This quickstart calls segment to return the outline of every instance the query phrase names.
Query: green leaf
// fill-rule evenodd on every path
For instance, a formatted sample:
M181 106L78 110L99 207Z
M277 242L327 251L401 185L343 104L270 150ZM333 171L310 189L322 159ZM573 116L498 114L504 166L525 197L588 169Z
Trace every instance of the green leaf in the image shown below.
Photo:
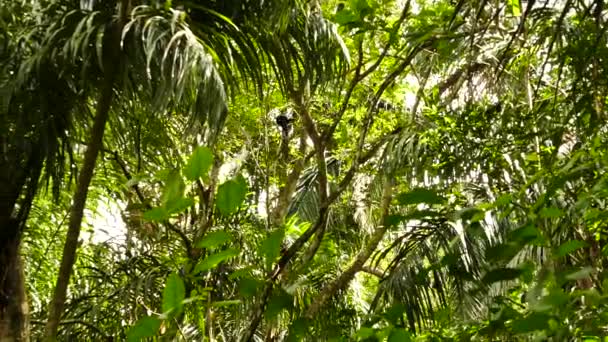
M521 15L521 11L520 0L508 0L508 6L511 12L514 16L519 16Z
M247 185L245 179L241 176L239 176L234 179L225 182L219 186L216 201L216 205L221 214L226 216L236 212L243 202L247 192Z
M184 212L185 210L194 205L194 200L191 198L185 198L184 197L171 201L169 201L165 206L167 213L171 215L172 214L176 214Z
M526 317L525 318L514 321L512 325L512 329L514 333L528 333L534 331L547 329L549 326L549 322L550 316L547 314L534 312Z
M349 10L344 9L336 13L335 20L336 24L340 25L344 25L357 22L359 20L359 16L353 12Z
M519 277L522 272L520 269L517 269L505 267L506 268L501 268L492 270L485 274L483 278L482 277L482 282L486 284L490 284L501 281L506 281L515 279Z
M199 273L211 269L215 267L222 262L229 259L239 255L240 251L234 248L230 248L225 250L211 255L206 258L200 262L195 266L194 273Z
M270 268L280 254L282 243L285 233L284 229L278 228L269 235L261 244L259 248L260 252L265 258L267 268Z
M190 158L183 171L185 176L189 180L194 181L201 178L204 179L206 178L210 169L213 164L214 158L212 151L208 147L200 146L195 149Z
M411 335L408 331L402 328L393 328L388 338L387 342L408 342L412 340Z
M178 314L181 310L185 296L185 287L183 281L177 273L172 273L167 279L163 293L162 306L163 313L170 313L170 315L174 315Z
M142 318L136 322L134 326L129 329L127 333L127 342L137 342L143 339L155 336L158 332L161 326L161 322L158 318L154 317L147 316Z
M289 339L293 341L299 341L303 340L306 335L308 331L309 324L310 324L308 320L304 318L296 318L298 319L294 320L289 329Z
M149 210L143 213L143 217L145 220L152 221L161 222L167 220L170 216L166 209L162 207L157 207Z
M245 277L239 281L239 292L242 296L246 298L250 298L254 296L257 292L259 288L263 285L263 282L257 280L250 277Z
M494 203L495 206L503 206L511 203L512 201L512 195L510 194L504 194L497 198L495 202Z
M357 332L355 336L357 340L364 340L372 337L375 336L375 332L373 328L367 327L361 327Z
M185 189L185 184L182 178L177 170L172 170L169 174L165 183L165 186L163 190L163 194L161 198L161 202L165 207L169 203L177 200L183 197Z
M591 267L580 267L582 268L577 268L577 269L568 273L565 277L566 279L571 280L578 280L583 279L589 277L592 272L593 272L593 268Z
M485 255L488 261L503 261L508 262L520 252L522 248L518 244L514 243L502 243L490 247L486 250Z
M578 240L569 240L558 247L556 254L556 257L563 257L577 250L589 246L586 242Z
M404 304L398 302L394 304L385 311L383 315L390 324L395 325L399 324L400 322L403 318L406 311L406 308Z
M531 225L525 225L525 226L518 228L508 234L508 240L514 240L519 242L526 243L542 236L539 230L535 226Z
M436 192L428 189L422 188L417 188L409 192L398 195L397 199L400 204L405 205L419 204L423 203L430 204L441 204L445 203L446 199L436 194Z
M292 308L293 304L293 297L286 292L282 289L277 289L273 294L268 303L265 314L266 319L270 320L273 319L283 310Z
M560 209L556 207L545 207L540 210L539 214L541 218L558 218L562 216L562 213Z
M226 231L221 230L217 231L213 231L207 234L195 245L199 248L204 248L211 249L220 246L225 243L232 241L232 235Z

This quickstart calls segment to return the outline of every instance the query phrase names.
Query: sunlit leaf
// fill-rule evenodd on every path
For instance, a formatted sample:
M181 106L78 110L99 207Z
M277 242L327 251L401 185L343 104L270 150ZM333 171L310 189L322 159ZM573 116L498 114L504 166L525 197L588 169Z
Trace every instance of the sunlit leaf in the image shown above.
M508 0L509 8L511 12L514 16L519 16L521 15L521 11L520 0Z

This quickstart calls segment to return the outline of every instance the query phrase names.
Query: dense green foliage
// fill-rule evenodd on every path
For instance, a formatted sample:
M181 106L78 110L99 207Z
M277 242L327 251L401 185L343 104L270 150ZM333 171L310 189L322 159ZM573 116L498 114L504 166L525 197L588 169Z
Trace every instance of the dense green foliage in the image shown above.
M0 339L40 340L316 341L333 340L394 341L486 341L571 340L604 341L608 333L608 235L608 12L602 0L347 0L113 1L19 0L0 4ZM86 200L82 224L78 219L79 192ZM85 179L88 162L95 171L90 182ZM27 301L30 312L19 312L20 301ZM67 296L60 291L62 281L69 281ZM53 325L53 310L58 310L58 331ZM76 250L77 258L70 264L69 251ZM15 295L25 285L25 296Z

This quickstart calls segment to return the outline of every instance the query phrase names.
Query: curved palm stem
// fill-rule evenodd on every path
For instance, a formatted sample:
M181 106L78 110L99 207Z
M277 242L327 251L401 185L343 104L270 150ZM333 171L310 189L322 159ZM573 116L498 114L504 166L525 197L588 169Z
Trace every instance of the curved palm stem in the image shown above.
M114 29L111 45L114 53L107 61L105 68L104 82L97 105L96 113L93 126L91 130L89 143L86 150L82 169L78 179L77 189L74 194L70 214L69 225L63 252L60 269L54 293L49 310L49 317L46 327L45 336L48 341L54 341L56 336L58 327L65 303L68 285L76 257L76 254L85 205L98 154L103 144L103 137L113 97L113 89L116 73L119 67L119 57L121 33L126 21L127 12L130 4L129 0L122 0L118 21Z

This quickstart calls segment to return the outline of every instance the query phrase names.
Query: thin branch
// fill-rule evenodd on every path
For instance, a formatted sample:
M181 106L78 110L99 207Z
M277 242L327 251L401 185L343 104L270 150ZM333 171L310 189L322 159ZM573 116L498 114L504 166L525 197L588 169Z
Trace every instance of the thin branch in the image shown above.
M363 266L361 269L361 271L375 276L381 279L383 279L385 275L384 276L384 272L378 269L370 267L371 266Z
M92 324L82 320L63 320L58 323L58 325L83 325L101 335L104 336L104 339L109 339L109 336L102 332L101 329ZM45 325L47 323L46 322L39 320L31 320L30 322L33 324L41 325Z
M191 257L193 252L192 245L190 240L181 229L172 224L168 221L164 221L163 224L168 229L176 233L180 238L183 242L188 256ZM118 164L127 180L131 180L132 176L128 170L126 166L122 161L117 151L111 151L113 156L113 160ZM147 210L152 208L145 198L138 185L139 184L134 184L133 187L140 201Z
M351 266L346 270L336 279L321 290L319 295L314 300L307 310L305 315L308 319L312 319L327 302L330 299L339 291L347 287L358 272L362 269L364 265L375 250L387 231L389 225L387 219L392 198L393 179L389 176L384 185L381 208L382 214L381 219L381 223L375 230L365 248L359 252Z
M358 62L355 70L355 74L345 95L340 108L330 128L324 133L323 138L326 141L332 137L346 110L350 101L350 99L354 90L359 83L378 68L387 55L393 42L394 37L407 17L410 6L410 0L408 0L402 11L400 18L395 23L390 33L388 41L385 45L381 54L375 62L375 63L363 72L361 72L364 63L363 60L363 39L360 40L358 46Z

